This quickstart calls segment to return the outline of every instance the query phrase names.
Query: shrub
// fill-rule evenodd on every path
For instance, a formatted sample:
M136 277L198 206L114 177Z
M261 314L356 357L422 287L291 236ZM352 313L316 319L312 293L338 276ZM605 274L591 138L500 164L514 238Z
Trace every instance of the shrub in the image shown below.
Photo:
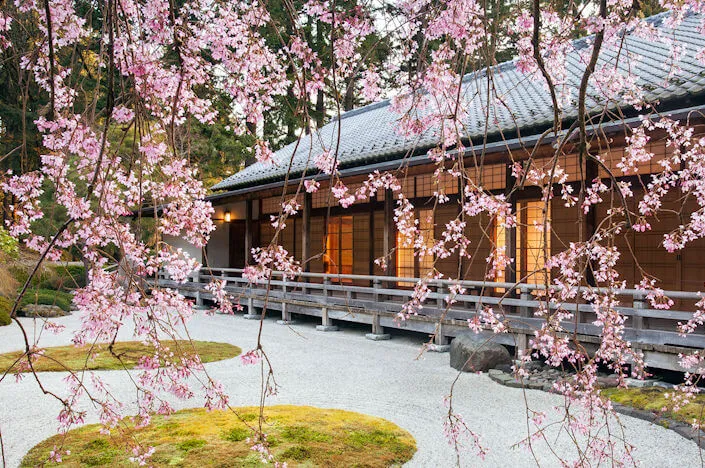
M12 306L13 304L11 300L5 297L0 296L0 326L5 326L10 324L11 322L10 314L12 310Z
M52 271L52 277L47 283L47 285L39 286L43 288L47 287L51 289L67 291L72 289L85 287L86 281L85 267L81 265L54 265L50 267Z
M19 244L16 238L12 237L7 230L0 226L0 252L10 257L15 258L19 255Z
M32 290L28 290L20 303L20 308L30 304L55 305L58 307L67 312L71 310L72 297L70 293L69 293L47 289L36 289Z
M85 287L86 283L85 276L85 268L81 265L61 265L45 264L32 279L30 286L34 289L48 289L60 291L68 291L76 288ZM8 268L9 272L20 285L24 285L28 278L33 265L25 265L17 263Z

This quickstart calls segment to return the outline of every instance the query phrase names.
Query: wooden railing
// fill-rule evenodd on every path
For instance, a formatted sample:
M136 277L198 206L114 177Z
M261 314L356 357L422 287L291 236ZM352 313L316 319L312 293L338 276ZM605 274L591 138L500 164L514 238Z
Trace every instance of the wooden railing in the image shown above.
M160 284L177 289L200 302L213 299L205 286L215 278L227 281L226 289L246 307L246 316L258 318L261 308L281 311L282 323L290 323L293 313L321 317L322 321L321 329L334 329L333 320L367 323L372 325L372 336L383 336L385 327L398 327L395 316L412 296L412 289L397 286L401 284L415 284L421 279L381 276L302 273L292 280L284 280L281 272L274 272L269 282L252 284L242 276L243 269L211 268L199 271L185 283L176 283L160 274ZM545 285L536 284L436 279L425 280L430 291L419 313L402 322L401 327L435 336L435 344L440 347L446 345L450 337L467 328L467 321L483 306L493 307L505 317L511 333L495 338L505 344L526 347L528 337L543 324L545 319L534 316L533 311L541 307L552 309L564 308L574 313L577 319L562 324L567 333L574 333L585 343L598 343L602 327L594 325L594 309L587 303L546 304L540 297L545 291ZM682 336L677 329L678 322L684 322L692 318L692 312L680 310L658 310L650 308L643 291L634 289L614 290L624 305L616 308L628 318L624 337L646 354L648 364L654 367L677 369L676 355L688 348L705 348L705 335L698 333ZM702 298L699 293L680 291L665 291L665 295L672 299L694 304ZM463 294L454 296L455 303L449 306L444 302L452 285L460 285L467 291ZM511 291L513 294L497 294L498 290Z

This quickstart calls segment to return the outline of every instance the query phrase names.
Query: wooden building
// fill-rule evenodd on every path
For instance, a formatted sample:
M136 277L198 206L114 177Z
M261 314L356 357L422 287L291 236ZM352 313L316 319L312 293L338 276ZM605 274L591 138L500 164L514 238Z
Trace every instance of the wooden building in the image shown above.
M241 268L250 261L250 248L269 245L275 232L269 216L278 214L283 202L298 194L299 213L289 219L277 242L303 263L306 272L323 274L420 278L433 266L447 277L476 281L485 281L492 245L505 246L516 261L496 281L538 283L544 280L542 247L544 234L531 226L544 218L539 187L518 183L512 176L512 163L525 164L539 140L532 164L540 167L551 163L554 138L541 136L554 123L551 101L542 79L523 76L511 61L467 76L463 81L462 96L468 132L463 157L468 179L494 193L507 195L519 218L518 228L505 230L484 215L469 219L466 228L472 259L460 260L456 254L444 259L419 259L410 248L400 245L393 221L394 200L390 191L345 208L338 206L328 187L329 176L318 173L311 161L325 148L337 151L341 180L353 190L375 171L393 171L403 183L403 192L412 202L424 237L438 239L446 224L459 215L461 183L454 177L434 178L435 165L426 154L439 142L434 128L416 138L402 137L394 128L399 116L390 110L387 100L345 113L312 135L308 135L276 152L275 165L256 163L212 187L217 193L209 197L215 208L218 227L206 249L203 263L214 268ZM627 34L618 71L632 70L639 78L638 85L660 113L696 124L705 133L699 114L705 109L705 71L694 55L705 46L705 38L698 30L701 18L689 15L674 32L662 24L666 14L648 19L659 31L681 44L687 51L676 79L669 78L669 46ZM668 199L674 211L650 221L653 230L636 235L629 229L615 237L615 243L624 253L617 268L630 289L642 279L643 271L661 280L658 287L673 291L705 291L705 240L694 242L678 255L667 254L662 246L663 235L683 223L678 214L686 215L696 209L692 199ZM588 92L588 108L595 114L624 116L591 127L592 149L597 148L606 168L631 183L635 194L632 204L641 199L642 185L650 181L650 174L661 171L658 162L670 154L665 135L654 134L649 146L655 159L626 175L617 169L630 129L640 124L639 113L622 96L608 101L593 85ZM577 205L568 209L559 195L550 202L548 242L552 255L566 250L570 243L588 237L619 201L606 199L586 216ZM589 164L579 167L577 153L569 151L559 160L576 192L583 180L609 179L605 169ZM577 41L567 60L567 88L576 90L584 68L578 56L583 43ZM299 188L302 179L317 179L322 186L312 195ZM499 99L488 102L483 93L490 73ZM617 57L613 51L604 50L597 67L615 65ZM563 110L565 129L577 118L575 106L567 105ZM340 278L339 282L371 287L372 279ZM384 271L374 261L394 251ZM436 206L435 192L445 193L450 201ZM307 281L337 280L331 276L311 276ZM389 287L404 289L410 283L398 280ZM682 300L680 309L688 311L695 301ZM485 111L495 116L485 128ZM660 320L653 314L648 319L654 326ZM673 330L673 319L665 328Z
M393 126L398 118L384 101L348 112L319 130L321 135L305 136L277 152L275 166L256 163L213 187L222 193L209 197L216 208L216 219L223 220L228 211L231 222L220 222L207 251L207 264L216 267L243 267L247 261L246 252L253 246L267 246L275 233L270 220L299 189L298 202L303 208L289 220L278 242L313 272L421 277L431 265L428 260L418 261L411 248L398 247L384 272L373 262L395 248L397 242L390 216L394 201L383 193L343 210L327 188L329 177L318 172L311 162L323 146L334 149L338 128L342 131L339 152L341 180L353 190L374 170L392 170L403 183L403 192L415 206L421 229L438 239L447 222L459 215L459 179L448 176L436 181L432 173L436 168L425 154L436 142L433 130L417 139L400 137ZM542 235L529 227L542 217L539 188L528 186L512 191L516 182L511 175L511 163L526 161L540 135L552 124L553 111L548 94L541 79L525 79L510 62L466 77L463 94L468 109L467 126L477 130L469 136L464 157L468 177L495 193L512 193L511 201L519 216L520 225L515 233L499 232L495 224L481 216L468 222L467 230L475 260L460 265L457 256L437 261L434 266L447 277L479 280L485 277L490 244L506 245L514 255L516 266L503 277L508 281L525 277L539 266ZM620 70L630 66L640 77L647 99L657 102L659 110L693 122L705 100L702 66L693 56L705 43L705 39L696 30L700 18L691 15L674 34L689 51L677 80L667 81L668 67L654 67L655 63L667 63L668 46L629 37L624 49L641 57L632 59L620 58ZM630 287L640 280L636 264L659 279L663 289L697 291L705 288L705 269L694 263L700 257L705 243L695 242L680 255L666 255L660 245L664 234L681 223L675 216L661 216L651 231L639 236L630 231L617 239L620 250L634 252L636 259L625 256L619 270ZM605 104L592 89L590 106L598 110L619 108L628 118L596 126L593 147L598 147L607 167L622 175L617 166L623 152L625 129L638 125L637 111L622 103ZM558 253L579 238L577 219L582 215L579 207L566 208L558 195L550 205L551 233L549 241L552 254ZM486 73L492 73L495 86L507 107L490 109L501 117L489 130L490 144L472 145L484 135L482 87ZM648 183L651 173L660 171L659 161L667 156L665 135L655 135L649 147L657 155L650 163L620 179L632 181L636 200L641 199L639 185ZM561 157L560 165L569 173L568 181L577 187L590 173L591 167L579 168L576 153ZM553 139L547 138L533 164L540 167L551 163ZM304 172L321 183L321 189L311 195L298 188ZM574 53L570 57L571 82L577 82L581 71ZM595 218L601 221L614 203L607 200L597 206ZM446 193L450 202L434 207L434 192ZM650 20L667 34L671 34L661 24L664 14ZM284 190L286 170L293 159L292 170ZM481 167L475 159L484 149L485 155ZM565 109L566 123L575 109ZM603 63L610 64L614 57L607 53ZM604 169L599 169L600 177L608 177Z

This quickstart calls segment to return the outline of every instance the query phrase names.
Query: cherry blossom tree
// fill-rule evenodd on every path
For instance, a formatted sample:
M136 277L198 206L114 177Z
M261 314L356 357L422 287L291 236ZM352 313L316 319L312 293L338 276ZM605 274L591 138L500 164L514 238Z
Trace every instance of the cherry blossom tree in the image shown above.
M615 269L620 253L611 241L623 230L648 231L670 192L685 193L698 203L677 231L666 234L663 244L672 253L705 236L704 142L687 119L679 122L661 115L636 84L636 77L598 63L601 51L620 50L625 31L673 46L669 73L677 79L684 50L644 20L639 2L598 0L581 2L522 1L511 5L464 0L404 0L394 3L394 18L381 22L371 5L359 4L351 10L333 0L310 0L299 7L284 1L285 14L270 15L268 2L230 2L218 0L18 0L1 4L0 45L5 55L19 56L23 81L37 87L47 103L30 124L41 134L40 168L2 174L1 188L13 200L7 232L38 255L37 265L16 299L11 315L22 330L16 309L41 264L76 250L89 266L89 284L76 292L73 300L82 321L72 340L78 345L115 342L119 329L131 327L136 338L154 344L155 356L143 356L135 382L138 398L137 426L149 424L151 415L173 413L165 394L188 399L200 394L207 409L228 408L227 389L211 378L197 358L184 359L162 347L163 336L175 337L194 314L193 305L176 291L150 281L160 270L183 282L201 266L185 253L167 246L161 236L179 236L201 248L214 228L206 190L190 163L187 124L192 118L207 126L215 123L223 109L210 100L209 88L229 100L230 132L250 135L254 156L264 164L279 164L269 143L255 133L278 98L291 93L300 106L299 139L316 138L315 119L308 115L309 106L326 86L339 91L345 83L360 82L365 100L376 100L383 91L393 96L391 106L398 115L395 131L411 139L431 134L438 143L427 153L438 177L447 175L460 182L460 213L436 240L425 239L401 182L403 171L375 172L358 188L347 187L339 175L337 144L312 158L306 173L328 176L332 202L345 208L380 191L392 190L396 201L396 230L419 257L446 258L453 254L470 259L474 254L464 229L470 219L485 215L509 229L518 224L507 194L497 195L485 189L458 155L482 142L468 141L466 125L469 104L460 97L464 74L496 65L498 54L515 50L518 70L544 86L552 101L553 123L529 152L530 158L512 169L517 180L539 186L545 207L555 196L589 214L607 197L620 200L608 221L555 256L543 245L544 266L557 273L546 276L537 316L544 319L514 369L518 376L526 375L522 364L539 358L556 367L569 363L577 372L574 379L554 386L570 410L561 423L580 445L575 460L559 460L567 464L597 461L631 462L632 446L609 430L611 405L600 393L596 381L598 366L608 366L623 379L644 376L643 356L624 338L625 316L620 313L615 289L637 286L655 309L673 305L653 278L646 277L637 285L627 285ZM604 167L589 127L613 117L611 103L618 99L642 111L641 124L629 132L625 154L619 167L624 175L654 158L647 145L654 131L666 132L671 153L637 200L632 187L610 172L609 182L579 174L588 182L575 191L559 161L569 150L578 153L580 167ZM126 409L95 373L88 379L69 371L63 394L46 389L32 366L44 351L25 331L25 351L20 367L48 396L63 403L58 419L62 432L85 421L81 401L94 403L105 430L126 430ZM268 283L274 270L294 279L302 265L276 241L300 206L284 187L280 212L271 221L277 231L271 244L253 251L255 261L244 274L253 283ZM573 309L551 305L589 303L603 332L597 351L589 354L563 323L575 321ZM446 432L453 446L484 456L480 430L454 412L450 395ZM469 321L469 329L507 333L511 324L500 307L486 307ZM387 61L392 83L382 84L379 69L366 67L371 38L394 46ZM695 393L705 354L682 356L684 368L694 369L674 399L684 405ZM674 28L689 14L705 14L703 1L661 1L656 8L672 10L666 21ZM429 281L441 275L435 269L415 286L412 298L399 313L400 322L418 313L429 293ZM243 356L243 363L263 366L266 394L278 390L262 341ZM579 52L583 72L577 89L567 83L566 56L575 51L575 37L586 37ZM487 72L483 101L485 136L496 118L489 109L503 105ZM231 313L240 304L226 292L226 283L216 279L208 286L220 312ZM528 448L544 439L545 415L527 408L529 428L525 444ZM492 280L513 261L505 250L497 247L487 259L486 279ZM324 24L330 48L324 60L303 31ZM548 139L555 141L548 167L536 165L533 153ZM680 325L684 335L705 324L705 298L691 320ZM603 92L601 109L589 108L587 92L590 85ZM133 460L146 464L153 449L134 443ZM268 460L267 443L260 424L254 447ZM38 233L48 217L60 220L50 235ZM58 208L47 211L40 196L49 189ZM297 187L297 193L318 191L319 183L308 180ZM337 91L331 113L340 116L345 96ZM446 300L449 309L464 289L452 286ZM156 222L149 227L140 216L148 206ZM532 228L547 232L550 228L545 209L543 222ZM434 194L435 206L449 202L443 193ZM262 34L288 31L274 42ZM148 227L154 231L149 242L139 232ZM48 331L61 328L47 319L43 325ZM18 154L11 150L2 159L9 161ZM376 261L385 266L391 252ZM34 34L18 41L19 32ZM474 156L482 167L484 153ZM117 271L105 267L120 262Z

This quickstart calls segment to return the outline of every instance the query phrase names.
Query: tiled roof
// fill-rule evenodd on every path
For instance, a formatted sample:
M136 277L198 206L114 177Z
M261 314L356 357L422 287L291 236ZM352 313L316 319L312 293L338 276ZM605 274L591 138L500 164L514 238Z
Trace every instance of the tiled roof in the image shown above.
M389 101L383 101L344 113L339 120L335 119L314 133L284 147L275 153L276 165L267 165L258 162L231 176L212 187L213 191L259 185L283 179L291 164L291 174L301 174L306 167L310 175L317 173L312 161L322 150L321 142L328 148L334 148L340 127L340 143L338 158L340 168L366 165L374 161L404 157L409 152L429 149L437 143L436 129L430 129L420 136L412 138L401 136L394 128L400 116L389 109ZM515 62L510 61L491 68L470 74L464 78L462 92L468 110L465 121L467 136L474 141L485 134L484 109L486 98L483 94L487 73L492 72L496 93L507 106L492 106L491 112L497 117L490 123L489 134L512 134L519 130L524 134L529 130L541 131L553 124L553 109L550 97L543 80L523 74L516 68ZM671 53L667 44L653 42L628 34L619 61L619 69L625 72L629 68L638 78L637 85L644 90L646 99L663 105L686 98L701 97L705 94L705 67L695 58L695 54L705 47L705 36L699 32L700 16L690 14L675 31L666 29L663 23L666 13L647 19L654 25L685 48L686 53L679 64L682 72L666 83L669 71L665 65ZM574 42L574 50L567 57L568 85L576 94L585 65L579 61L578 52L585 44L586 38ZM591 112L600 112L605 106L594 89L589 89L587 105ZM615 61L616 55L614 50L603 50L598 65ZM564 119L570 121L577 117L576 106L566 106L563 110ZM610 107L630 107L625 103L613 103ZM635 55L627 59L624 50Z

